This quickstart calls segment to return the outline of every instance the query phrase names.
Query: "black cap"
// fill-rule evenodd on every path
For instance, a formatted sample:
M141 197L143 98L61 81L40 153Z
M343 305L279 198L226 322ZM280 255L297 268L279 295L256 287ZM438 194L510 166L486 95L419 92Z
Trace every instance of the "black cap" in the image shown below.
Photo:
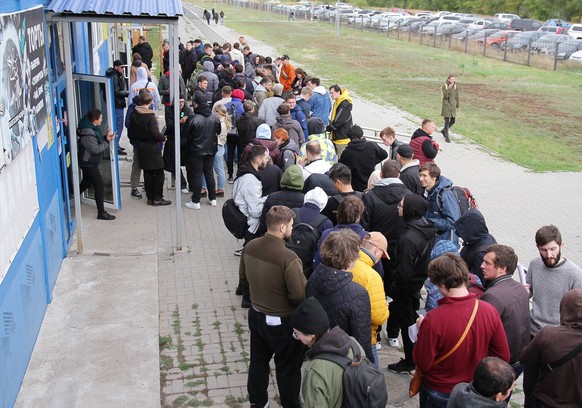
M413 156L413 149L408 144L404 144L404 145L399 146L397 151L398 155L399 155L404 158L412 158Z
M327 332L330 326L328 315L316 298L312 296L307 298L292 314L292 323L294 328L305 334L321 334Z
M288 55L284 54L286 55L282 55L281 58L283 60L288 60L290 59Z

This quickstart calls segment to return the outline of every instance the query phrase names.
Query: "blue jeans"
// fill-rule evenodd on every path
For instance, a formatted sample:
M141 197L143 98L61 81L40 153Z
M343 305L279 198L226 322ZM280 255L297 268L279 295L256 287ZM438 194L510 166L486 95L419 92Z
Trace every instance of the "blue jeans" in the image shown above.
M116 133L114 141L115 145L115 149L116 151L119 147L119 143L124 126L124 108L115 108L115 129Z
M218 150L214 158L213 167L217 177L217 189L224 190L225 184L224 158L225 149L223 145L218 145ZM207 187L204 177L202 177L202 188L206 189Z
M376 345L372 345L372 352L374 359L374 361L373 362L376 367L379 368L379 361L378 352L376 348Z
M440 392L426 388L423 383L420 390L419 399L420 408L446 408L450 395L445 393Z

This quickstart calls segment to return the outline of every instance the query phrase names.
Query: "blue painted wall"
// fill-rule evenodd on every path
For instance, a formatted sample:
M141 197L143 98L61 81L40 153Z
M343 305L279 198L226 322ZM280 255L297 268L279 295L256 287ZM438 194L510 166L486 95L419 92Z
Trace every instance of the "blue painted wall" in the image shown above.
M0 3L0 13L8 13L15 12L27 9L39 5L47 6L50 2L50 0L2 0Z

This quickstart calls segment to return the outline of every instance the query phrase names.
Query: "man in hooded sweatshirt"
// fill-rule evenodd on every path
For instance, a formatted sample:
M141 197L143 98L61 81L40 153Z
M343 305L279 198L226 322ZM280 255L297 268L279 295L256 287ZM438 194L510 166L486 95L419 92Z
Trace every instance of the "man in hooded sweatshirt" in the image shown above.
M483 259L487 249L489 246L497 243L494 237L489 233L484 217L481 212L476 209L470 208L465 214L461 215L454 225L458 236L463 240L463 246L460 252L460 256L464 259L468 266L470 272L478 276L482 283L485 281L483 274L482 267Z
M215 93L218 88L219 81L218 76L214 72L215 67L213 62L209 60L203 61L203 72L198 75L198 78L203 75L207 79L208 85L205 92L208 103L211 103Z
M329 118L332 107L330 96L327 90L320 83L320 79L315 77L310 77L307 82L307 86L313 90L313 95L308 101L312 116L319 117L323 122L326 126L329 122Z
M161 103L160 95L156 84L150 81L148 77L146 69L142 67L139 67L136 72L136 81L132 84L130 88L129 97L130 102L136 96L138 96L141 89L146 89L150 92L153 99L151 104L151 108L154 112L160 107Z
M277 109L284 101L281 96L283 91L283 86L280 84L276 84L272 87L274 94L274 96L268 98L263 101L258 109L258 116L264 120L269 126L273 127L277 122L277 118L279 115Z
M431 250L434 245L436 232L433 223L425 218L427 210L427 204L425 199L415 194L406 194L401 200L398 206L398 213L405 223L405 228L398 242L396 273L392 284L387 293L394 300L390 304L390 315L395 318L401 330L405 357L398 362L388 365L388 370L399 373L414 371L415 365L412 354L414 346L408 334L408 327L414 324L417 318L416 312L420 307L420 291L427 277L427 270L430 259Z
M582 289L572 289L564 294L559 305L560 321L558 326L545 326L538 332L530 344L521 352L520 361L526 365L537 365L542 367L541 374L537 379L533 392L537 407L582 407L582 387L579 386L579 382L582 377L582 351L571 357L558 367L556 363L573 350L580 349L582 342Z
M362 127L355 125L349 129L347 134L350 141L340 158L339 162L349 167L352 172L352 187L357 191L364 191L367 187L367 182L376 165L388 157L388 153L376 143L367 141L364 137Z
M432 139L432 134L435 129L435 124L429 119L424 119L422 122L421 128L417 129L413 134L411 138L410 145L413 149L414 157L419 160L421 166L422 164L429 162L433 162L438 153L439 147L438 143Z
M326 130L330 132L330 138L334 144L339 158L349 142L348 131L353 126L352 115L352 109L353 107L351 98L347 89L343 89L338 85L332 85L329 89L329 93L331 98L334 102L331 113L330 122L326 127Z

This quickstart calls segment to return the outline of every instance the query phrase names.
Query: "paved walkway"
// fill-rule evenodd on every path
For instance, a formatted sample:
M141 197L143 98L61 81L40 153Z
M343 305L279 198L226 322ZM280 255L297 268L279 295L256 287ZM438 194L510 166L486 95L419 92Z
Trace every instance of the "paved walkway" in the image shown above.
M118 220L108 223L95 220L95 208L83 206L86 255L76 255L74 249L65 261L55 288L53 303L49 306L16 407L157 407L162 394L163 406L198 406L233 407L246 406L246 388L248 357L248 333L245 310L240 308L240 298L234 294L238 273L238 260L231 252L240 245L224 228L219 208L211 208L203 199L201 211L184 209L184 251L175 252L175 206L155 208L129 198L130 188L122 187L123 210L117 213ZM535 230L542 225L554 222L563 232L566 256L582 265L581 218L572 214L582 208L582 189L578 173L533 173L505 161L458 135L453 135L453 144L444 144L437 160L444 173L458 184L470 187L478 199L492 232L499 241L515 247L524 264L537 255L533 240ZM405 112L364 102L355 95L354 101L355 123L378 129L390 124L402 133L411 133L421 120ZM387 373L390 407L417 406L417 402L407 398L408 376ZM382 367L399 359L401 353L384 345L379 354ZM254 50L266 55L278 55L274 50L255 39L249 38ZM181 38L186 39L198 34L194 26L185 20L181 27ZM239 35L226 27L211 25L224 37L234 42ZM121 180L129 180L130 162L120 162ZM271 407L276 407L278 398L273 376L270 389ZM174 190L167 192L167 198L174 200ZM227 184L227 197L232 188ZM520 394L513 401L520 403Z

